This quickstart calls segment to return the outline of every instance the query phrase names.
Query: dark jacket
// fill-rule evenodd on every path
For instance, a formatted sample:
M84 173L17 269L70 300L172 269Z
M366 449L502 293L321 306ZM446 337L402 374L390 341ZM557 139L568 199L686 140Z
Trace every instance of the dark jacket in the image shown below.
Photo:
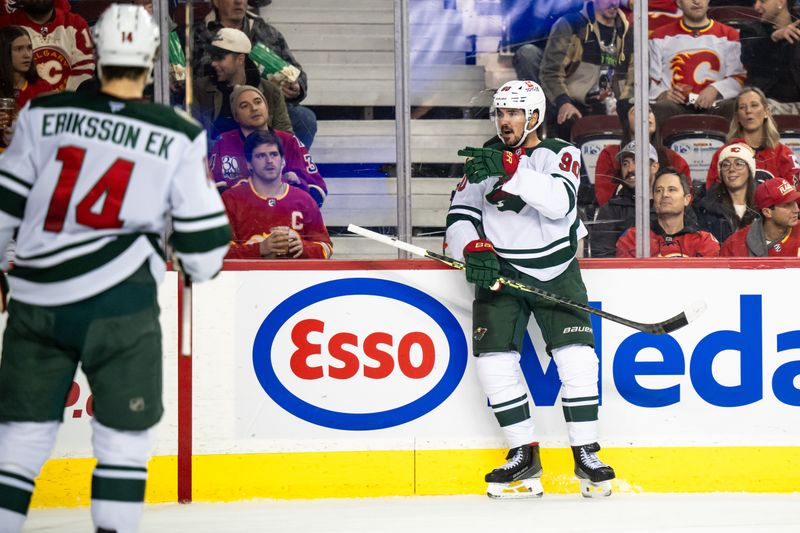
M759 88L769 97L781 102L800 102L800 43L789 43L785 41L773 42L771 38L772 32L776 29L770 24L758 20L745 25L740 29L741 51L741 61L747 71L747 85Z
M635 224L635 203L634 190L626 186L622 186L617 193L605 204L599 208L594 223L590 229L590 245L591 257L616 257L616 241L626 230Z
M298 104L306 97L308 85L306 74L292 53L285 38L280 31L266 22L259 16L248 11L243 21L243 27L238 28L248 36L252 44L261 43L267 46L280 57L300 70L301 74L297 81L301 90L299 96L287 102L291 104ZM210 66L210 59L207 52L214 35L223 26L217 19L215 10L212 9L205 18L204 24L200 24L195 27L193 39L196 51L204 51L196 54L192 62L196 72L201 75L207 75L211 72L204 72L206 68Z
M565 15L554 24L549 37L540 69L541 85L551 101L558 107L567 102L586 104L585 97L598 83L601 71L601 51L598 39L599 32L594 12L594 4L589 1L580 12ZM612 81L612 88L617 99L631 97L634 79L633 74L633 39L629 24L624 12L618 10L616 21L616 38L614 42L616 48L618 61Z
M720 182L714 184L704 197L700 201L695 203L695 212L699 227L711 233L721 243L738 230L750 224L759 218L759 214L751 204L742 218L738 217L731 201L729 193Z

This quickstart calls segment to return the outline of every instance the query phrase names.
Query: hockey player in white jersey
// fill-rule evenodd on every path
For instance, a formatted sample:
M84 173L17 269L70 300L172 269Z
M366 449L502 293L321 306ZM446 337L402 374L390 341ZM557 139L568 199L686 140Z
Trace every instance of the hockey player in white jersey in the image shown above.
M168 107L140 100L159 45L158 27L142 6L112 4L101 16L94 29L102 91L94 95L63 93L32 100L21 112L13 141L0 159L0 251L17 231L16 260L10 273L11 297L0 365L0 532L21 532L39 470L50 455L76 368L80 363L93 392L92 444L97 461L91 482L91 513L97 532L136 532L143 506L147 468L153 442L153 427L162 416L161 335L158 318L157 285L166 271L161 237L167 229L169 216L173 222L172 244L185 272L196 281L208 280L220 270L231 234L223 205L205 166L206 134L199 125Z
M540 139L538 129L544 120L545 96L540 86L532 81L510 81L494 94L493 113L498 135L502 142L493 147L462 149L459 154L467 157L464 177L456 189L447 218L447 245L455 258L466 261L466 280L477 285L473 309L473 350L479 379L510 448L506 463L486 475L488 496L496 498L538 497L543 494L538 439L530 411L528 393L519 362L523 338L531 312L542 331L547 351L556 363L562 385L561 398L582 495L589 497L610 495L614 470L597 458L598 382L598 361L589 314L495 284L498 277L502 275L585 304L587 297L576 257L578 241L588 233L577 215L576 202L580 168L580 151L561 139Z

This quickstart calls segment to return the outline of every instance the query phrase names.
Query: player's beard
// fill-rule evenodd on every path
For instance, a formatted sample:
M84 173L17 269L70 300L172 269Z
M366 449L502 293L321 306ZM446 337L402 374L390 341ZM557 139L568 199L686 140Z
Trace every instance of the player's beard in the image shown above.
M521 139L521 134L517 135L516 131L507 131L509 132L502 131L502 139L505 145L510 147L517 146Z

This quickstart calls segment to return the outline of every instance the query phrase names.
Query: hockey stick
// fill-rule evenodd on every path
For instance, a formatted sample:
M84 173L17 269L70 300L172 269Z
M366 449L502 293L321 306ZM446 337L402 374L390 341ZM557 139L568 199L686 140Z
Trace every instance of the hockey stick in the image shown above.
M653 334L666 334L681 328L701 315L706 310L706 304L701 301L695 302L679 314L667 320L656 323L640 323L606 312L541 289L503 277L499 277L493 291L503 285L524 292L530 293L551 301L570 307L581 310L640 331ZM445 264L453 268L463 270L466 265L462 262L451 258L399 240L394 238L371 231L356 225L350 224L347 229L351 232L356 234L408 252L415 255L432 259Z

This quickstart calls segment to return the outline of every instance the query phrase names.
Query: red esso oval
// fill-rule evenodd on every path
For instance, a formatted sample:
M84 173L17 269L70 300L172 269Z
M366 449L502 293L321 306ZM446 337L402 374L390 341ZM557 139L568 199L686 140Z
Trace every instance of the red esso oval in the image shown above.
M324 299L313 303L296 312L277 329L270 350L270 365L277 379L293 396L310 405L329 411L348 414L376 413L400 408L425 396L441 382L450 363L451 356L447 334L437 319L420 309L401 300L368 294L357 294Z
M306 319L298 322L291 330L291 339L296 349L290 356L290 368L296 377L306 380L316 380L325 377L341 380L347 380L360 374L367 378L379 380L389 377L393 372L398 371L408 379L421 379L427 377L433 370L436 358L436 351L433 340L425 332L411 331L399 337L386 332L371 332L362 337L354 333L345 331L337 332L326 331L326 325L324 321L316 319ZM327 353L329 358L316 357Z

